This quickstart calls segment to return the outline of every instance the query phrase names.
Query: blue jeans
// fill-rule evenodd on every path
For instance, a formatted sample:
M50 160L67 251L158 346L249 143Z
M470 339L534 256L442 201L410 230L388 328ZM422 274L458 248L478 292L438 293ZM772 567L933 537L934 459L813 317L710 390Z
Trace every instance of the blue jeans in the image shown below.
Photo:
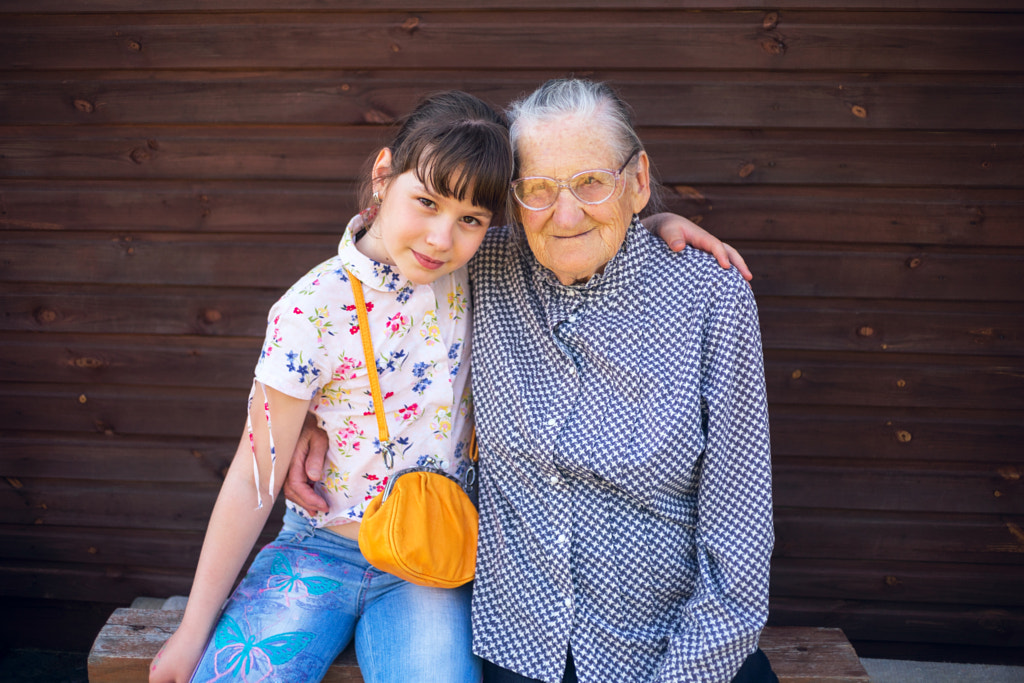
M470 584L454 589L431 588L414 585L370 566L363 557L356 542L328 531L315 529L295 513L288 511L279 537L262 549L226 606L191 681L226 681L300 683L320 681L335 658L354 639L361 672L366 683L405 682L477 683L481 676L481 661L471 653Z

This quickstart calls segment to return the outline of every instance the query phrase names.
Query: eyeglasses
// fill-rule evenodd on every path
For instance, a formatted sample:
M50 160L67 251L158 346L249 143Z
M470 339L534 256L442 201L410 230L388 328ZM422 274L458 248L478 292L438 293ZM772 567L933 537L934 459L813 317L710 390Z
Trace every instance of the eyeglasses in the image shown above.
M622 173L626 167L641 150L637 147L617 171L598 169L582 171L572 176L565 182L550 177L536 176L520 178L511 183L513 194L518 203L527 209L535 211L546 210L555 204L562 188L568 189L580 202L590 205L600 204L610 199L614 193Z

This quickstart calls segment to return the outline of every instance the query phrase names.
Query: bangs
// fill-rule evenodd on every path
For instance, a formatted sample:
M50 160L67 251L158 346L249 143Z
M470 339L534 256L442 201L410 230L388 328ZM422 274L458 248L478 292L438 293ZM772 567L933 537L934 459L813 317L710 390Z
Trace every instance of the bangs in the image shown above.
M474 205L491 211L494 222L503 221L508 200L513 168L510 144L504 130L497 126L476 124L447 130L444 134L412 151L409 167L414 168L416 176L422 183L441 195L463 201L468 197Z

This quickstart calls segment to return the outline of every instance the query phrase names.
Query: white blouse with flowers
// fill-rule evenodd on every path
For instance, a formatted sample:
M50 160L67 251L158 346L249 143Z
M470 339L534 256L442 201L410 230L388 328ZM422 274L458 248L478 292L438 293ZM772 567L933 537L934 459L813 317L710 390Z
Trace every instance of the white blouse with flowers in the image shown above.
M316 527L332 526L360 520L367 505L386 485L392 472L430 462L461 479L469 469L468 446L472 424L469 376L469 331L471 327L468 277L465 267L428 285L417 285L403 278L394 267L374 261L357 250L353 236L362 229L362 218L354 217L339 244L338 255L318 265L292 286L270 310L265 341L255 373L256 380L292 397L310 400L310 408L330 440L323 479L316 486L331 508L312 519ZM384 407L395 455L393 469L387 469L382 456L352 289L346 270L363 283L371 335L384 401ZM288 500L288 506L308 519L306 512Z

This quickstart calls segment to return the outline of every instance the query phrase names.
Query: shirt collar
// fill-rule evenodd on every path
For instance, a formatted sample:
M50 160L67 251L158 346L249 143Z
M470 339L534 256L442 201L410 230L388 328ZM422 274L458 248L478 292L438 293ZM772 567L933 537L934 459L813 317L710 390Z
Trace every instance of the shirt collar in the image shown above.
M356 236L366 228L362 214L357 214L350 221L339 243L338 253L346 269L361 281L365 285L380 292L395 292L415 286L410 281L403 277L395 266L384 264L372 259L361 252L356 246Z

